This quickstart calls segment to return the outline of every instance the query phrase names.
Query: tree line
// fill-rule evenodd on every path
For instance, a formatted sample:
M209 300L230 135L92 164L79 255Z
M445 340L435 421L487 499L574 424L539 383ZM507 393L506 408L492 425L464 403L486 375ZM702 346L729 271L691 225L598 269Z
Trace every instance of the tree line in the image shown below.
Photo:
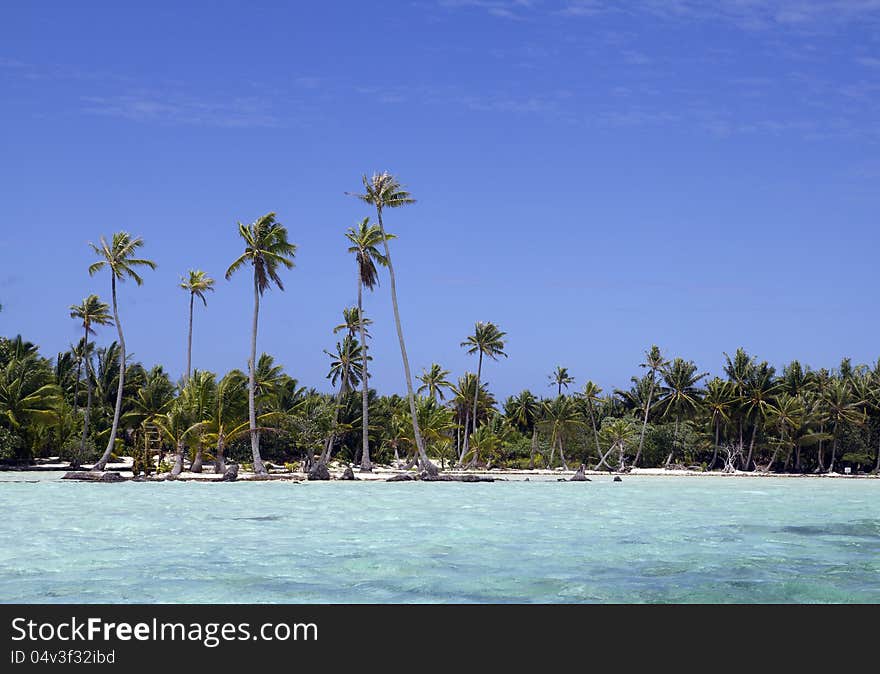
M136 456L135 471L223 471L231 459L264 476L273 464L309 471L311 477L328 477L327 464L334 458L370 472L375 462L412 467L435 474L439 468L534 468L579 466L624 472L634 467L697 468L702 470L811 472L880 471L880 365L854 365L845 358L835 370L812 369L794 360L779 371L740 348L725 357L723 376L711 377L683 357L667 358L656 345L649 348L629 388L605 392L589 379L580 388L567 367L559 366L548 376L549 396L527 390L499 402L483 377L484 364L506 357L507 335L493 322L478 322L460 345L475 358L476 370L451 380L451 373L436 362L413 378L402 328L390 244L396 237L385 230L383 212L415 203L413 197L389 172L362 178L363 190L352 195L375 209L376 223L365 217L344 233L355 263L357 305L343 309L341 321L332 331L341 337L327 354L332 395L302 386L267 354L257 355L261 297L272 287L284 291L283 271L293 268L297 249L273 212L237 228L244 249L224 273L228 280L246 270L254 287L251 340L246 372L237 369L222 374L191 368L195 300L206 306L216 281L197 268L180 278L189 306L185 374L174 382L160 364L149 369L128 357L116 285L130 280L139 286L157 263L142 256L143 239L121 231L90 245L96 258L87 273L109 279L110 303L93 293L69 309L83 331L79 343L49 359L23 337L0 338L0 461L25 463L35 458L59 455L75 467L89 463L98 471L120 454ZM383 272L387 272L407 394L380 396L369 385L371 319L364 310L365 294L378 288ZM104 346L96 345L97 330L116 328L116 338Z

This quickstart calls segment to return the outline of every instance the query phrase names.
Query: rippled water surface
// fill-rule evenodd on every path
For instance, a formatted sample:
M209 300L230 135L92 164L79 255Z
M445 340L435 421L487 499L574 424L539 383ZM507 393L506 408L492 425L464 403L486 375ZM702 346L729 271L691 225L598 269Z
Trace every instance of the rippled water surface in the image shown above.
M0 473L0 602L880 602L880 480L671 477L626 477L618 484L603 476L590 483L502 482L490 484L432 483L154 483L86 484L59 481L56 474Z

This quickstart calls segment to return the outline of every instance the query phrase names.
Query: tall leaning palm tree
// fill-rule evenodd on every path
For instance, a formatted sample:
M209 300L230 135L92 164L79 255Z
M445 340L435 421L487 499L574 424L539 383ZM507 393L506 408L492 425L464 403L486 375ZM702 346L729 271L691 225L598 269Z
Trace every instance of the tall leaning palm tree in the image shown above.
M202 302L205 307L207 303L205 292L214 291L214 279L210 278L204 271L198 270L189 270L187 275L181 277L180 287L189 293L189 316L187 350L187 361L186 370L184 378L184 384L188 381L191 371L192 338L193 330L193 310L194 300L197 296Z
M644 444L644 439L650 411L653 395L656 385L656 377L657 373L668 365L668 361L663 356L657 345L653 345L646 353L646 361L640 365L648 370L650 379L648 398L646 402L644 416L642 426L640 433L638 449L635 457L632 463L632 467L637 467L640 459Z
M360 334L362 361L361 365L362 369L361 391L362 401L362 449L361 472L370 472L372 468L369 448L368 427L369 405L368 358L367 335L366 328L368 321L363 314L363 289L373 290L379 283L378 266L388 266L388 257L379 251L379 245L384 243L387 248L387 241L396 237L386 233L377 225L370 225L369 218L365 218L358 223L356 228L349 228L345 234L351 245L347 251L355 255L357 267L357 314L355 323Z
M280 267L293 268L297 246L289 241L287 229L277 222L275 213L271 212L246 225L238 222L238 233L245 243L245 251L228 267L225 276L228 281L233 274L247 265L251 265L253 269L254 306L253 311L250 358L248 362L249 374L248 399L251 446L255 473L259 475L267 474L260 455L258 430L256 420L255 389L256 349L260 299L264 292L274 284L283 292L284 286L279 275Z
M478 365L476 383L477 391L480 386L483 357L487 356L496 361L499 356L508 357L504 350L506 333L502 331L493 322L476 322L474 333L461 343L468 354L478 353ZM474 433L476 433L477 425L477 396L475 396L472 420ZM468 446L468 429L465 427L465 446Z
M80 457L84 454L86 441L89 427L93 393L93 378L90 372L91 354L89 350L89 336L96 333L92 326L99 325L106 326L112 324L112 318L109 312L110 307L99 299L97 295L91 294L78 305L70 305L70 316L81 321L84 332L83 344L77 369L77 391L75 395L75 405L78 394L78 388L80 377L80 371L83 361L85 362L87 385L87 400L80 446Z
M383 211L387 208L398 208L415 203L415 200L408 191L403 188L397 178L387 171L368 178L365 173L362 177L364 192L360 194L351 194L376 208L378 222L384 246L384 254L389 272L392 302L407 387L407 392L414 437L422 468L430 475L437 474L437 467L428 459L423 438L419 428L412 378L400 317L397 297L395 273L391 258L388 240L383 221Z
M119 373L113 421L107 446L102 456L91 470L100 471L104 469L114 448L121 413L125 374L126 348L122 326L119 318L117 296L117 281L122 282L130 278L139 286L144 282L136 270L141 267L156 269L156 263L151 260L135 257L136 251L143 246L143 240L139 237L132 237L129 233L122 231L114 234L109 244L102 235L99 245L89 243L93 250L100 259L88 267L89 274L93 275L106 267L110 270L113 319L117 328L119 345Z

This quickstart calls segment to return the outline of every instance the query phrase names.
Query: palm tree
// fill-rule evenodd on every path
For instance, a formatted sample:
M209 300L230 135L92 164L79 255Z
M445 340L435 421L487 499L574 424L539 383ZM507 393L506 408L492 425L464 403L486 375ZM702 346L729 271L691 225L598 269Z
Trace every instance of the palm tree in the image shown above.
M493 322L476 322L474 334L469 336L461 345L469 355L478 353L478 367L476 377L476 387L480 387L482 363L484 355L496 361L499 356L508 357L504 350L506 333L501 331ZM477 428L477 395L474 399L472 421L474 433ZM468 444L468 429L465 427L465 452L467 452Z
M585 384L582 392L578 394L583 400L587 407L594 436L595 447L599 461L596 467L598 471L604 461L599 442L599 437L595 414L594 406L601 402L600 394L602 393L602 389L595 382L588 380Z
M78 395L78 387L80 379L80 366L85 359L87 384L87 401L82 432L80 450L80 456L84 455L86 441L89 429L93 390L93 378L90 373L91 367L91 354L89 350L89 334L96 334L93 325L112 325L112 318L109 313L109 305L101 301L97 295L91 294L78 305L70 305L70 316L81 321L84 332L84 338L78 361L76 382L77 387L74 399L75 406Z
M287 229L276 221L275 213L270 212L248 225L238 222L239 234L245 243L245 251L228 268L225 275L227 281L238 270L249 264L253 267L254 306L253 311L250 358L248 362L249 374L249 414L250 432L254 471L258 475L268 475L260 456L259 439L256 418L255 390L256 345L260 300L261 296L274 283L280 290L284 291L284 286L279 275L280 267L293 268L297 246L289 241Z
M731 416L736 421L738 432L738 449L741 454L744 448L743 432L747 416L745 412L745 394L747 381L756 365L756 359L748 355L743 348L739 346L732 359L725 351L724 355L726 361L724 371L734 388L733 395L741 400L741 404L731 410Z
M857 399L853 394L849 379L842 378L833 378L826 393L823 397L823 402L828 414L828 418L833 426L832 452L828 471L833 473L838 444L840 425L845 424L860 425L864 423L865 417L862 407L865 402Z
M715 377L707 382L706 391L703 401L705 407L709 414L714 432L713 458L707 470L712 470L717 460L720 438L720 430L722 425L730 422L730 414L732 407L741 401L735 395L735 390L732 382Z
M214 373L196 369L183 386L179 400L185 409L187 415L198 428L196 447L189 471L199 473L203 471L203 428L212 418L213 412L217 403L215 399L218 389Z
M206 307L207 303L205 293L209 291L214 291L214 280L207 275L206 272L199 270L189 270L187 276L182 276L181 279L180 287L189 293L189 316L187 350L187 364L184 379L184 385L190 376L191 368L192 341L193 325L193 312L194 298L198 297Z
M174 401L174 392L175 388L162 366L156 366L147 373L143 385L138 388L135 396L128 401L129 408L122 417L124 421L131 426L140 426L144 441L144 475L148 474L152 468L151 441L155 419L167 412Z
M697 385L708 373L697 374L697 366L692 362L676 357L673 362L665 367L661 373L665 384L662 391L663 416L673 412L675 419L675 428L672 446L665 465L668 469L675 452L681 421L687 416L697 411L701 401L701 391Z
M142 267L155 269L157 265L152 260L134 257L137 250L143 246L143 240L139 237L133 237L125 231L114 233L109 244L102 235L99 246L90 242L91 248L100 259L88 267L89 274L93 275L105 267L110 270L113 319L117 328L119 345L119 374L113 420L107 446L102 456L91 470L100 471L104 469L114 448L122 406L125 374L126 349L122 325L119 318L116 287L118 282L123 282L128 278L133 279L139 287L144 281L135 269Z
M325 464L329 461L336 438L339 419L339 410L347 393L354 390L362 378L362 363L366 360L371 360L370 356L363 357L362 348L358 341L350 335L346 335L341 343L337 342L335 352L325 351L323 352L331 358L330 370L327 376L333 386L339 384L331 431L319 460L320 464Z
M347 307L343 309L343 322L337 325L333 329L333 334L337 334L345 329L350 336L355 337L360 330L361 314L361 310L356 306L354 307ZM364 333L369 338L370 334L367 328L374 322L365 316L363 319Z
M210 407L206 423L203 429L205 441L214 445L215 464L214 472L220 474L226 472L225 451L228 444L250 430L250 421L246 417L248 380L242 371L236 369L229 372L219 381L209 397Z
M402 187L397 178L388 172L383 172L368 179L365 173L362 177L365 193L353 195L376 208L381 238L384 246L384 256L389 272L393 310L405 374L410 412L417 450L423 470L434 476L437 472L437 468L428 458L419 428L411 372L400 318L394 269L391 258L388 237L384 229L383 212L385 208L397 208L416 203L410 193Z
M552 468L553 450L558 447L564 470L568 470L564 452L564 441L567 436L571 435L579 428L583 426L576 408L571 398L564 396L560 396L551 401L544 401L542 405L542 413L543 419L541 424L550 431L551 456L547 466Z
M496 401L494 397L483 382L477 387L477 378L475 374L466 372L451 389L453 396L451 403L455 411L456 421L464 436L463 441L458 442L459 450L459 466L468 448L468 438L472 408L476 407L476 415L478 419L486 419L494 409Z
M612 419L606 419L607 423L603 423L601 433L605 439L609 446L609 453L616 449L618 452L618 471L623 471L625 464L625 454L627 445L634 434L634 430L630 422L624 418L614 418Z
M632 467L637 467L642 453L644 443L644 439L654 391L656 384L656 374L670 363L665 359L657 345L652 345L650 349L645 352L646 358L645 362L639 365L648 370L650 380L649 391L645 407L643 421L639 439L638 449L635 457L632 463Z
M743 408L744 418L752 420L752 431L748 454L743 469L748 470L752 464L752 460L757 432L763 425L771 408L775 397L781 388L781 384L775 377L775 369L766 362L751 366L743 388Z
M358 292L357 319L355 323L360 333L360 340L362 347L362 389L361 393L362 413L362 449L361 472L370 472L372 468L369 446L368 428L369 410L369 379L367 361L368 347L366 326L371 322L363 316L363 289L373 290L379 283L379 275L377 266L388 266L388 257L380 252L378 246L396 237L386 233L377 225L370 225L369 218L365 218L358 223L357 228L349 228L345 234L351 245L347 251L355 255L357 267L357 284Z
M785 448L789 454L794 443L790 439L802 424L805 411L802 401L799 396L794 396L782 391L767 411L767 419L772 425L776 426L780 434L769 463L762 469L769 473L775 462L780 448Z
M446 389L451 390L453 385L447 378L451 371L443 369L438 363L433 363L429 369L425 369L422 374L417 377L422 384L418 390L419 394L425 393L436 402L444 400L445 396L443 390Z
M567 389L575 381L574 377L569 374L567 368L561 366L557 366L553 373L549 376L550 382L550 386L556 385L558 390L557 394L558 396L562 395L562 388L565 387Z
M531 442L529 466L530 471L535 468L535 457L537 449L537 423L541 408L538 400L529 390L524 390L516 396L509 397L505 403L504 408L505 414L512 425L523 433L531 433Z

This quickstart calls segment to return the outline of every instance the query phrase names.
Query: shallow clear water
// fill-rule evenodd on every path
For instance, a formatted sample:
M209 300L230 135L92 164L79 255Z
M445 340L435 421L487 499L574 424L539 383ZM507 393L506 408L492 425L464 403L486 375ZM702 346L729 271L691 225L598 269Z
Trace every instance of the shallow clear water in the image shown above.
M504 482L491 484L431 483L153 483L89 484L59 481L58 474L0 473L0 602L195 602L880 602L880 480L671 477L625 477L621 484L602 476L590 483Z

